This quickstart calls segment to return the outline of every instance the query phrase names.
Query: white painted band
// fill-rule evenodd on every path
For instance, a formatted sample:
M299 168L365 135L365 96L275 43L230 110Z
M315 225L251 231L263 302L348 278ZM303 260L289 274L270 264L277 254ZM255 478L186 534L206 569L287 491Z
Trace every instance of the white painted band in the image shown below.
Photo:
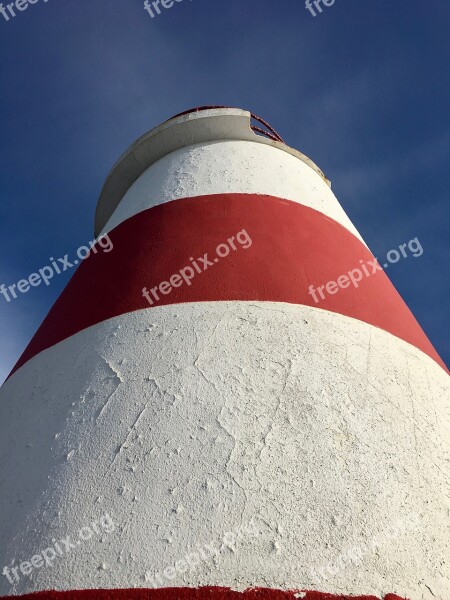
M319 211L338 222L360 239L362 239L324 179L308 165L296 157L273 146L250 141L217 141L187 146L162 157L148 168L130 187L104 228L103 233L108 232L126 219L150 207L181 198L214 194L232 193L265 194L294 201Z
M243 536L235 545L164 582L166 586L218 585L241 589L251 586L327 590L337 593L382 595L388 592L420 600L445 598L450 586L448 566L449 454L449 379L442 369L424 353L388 333L354 319L311 307L266 302L214 302L163 306L125 314L85 330L38 354L16 372L0 389L0 454L2 462L2 505L0 513L0 568L28 560L58 539L71 536L107 511L116 525L113 532L91 540L11 587L5 577L0 578L0 594L22 593L53 588L60 589L152 587L151 579L200 546L222 543L225 533L254 521L260 534ZM357 561L363 543L368 548ZM403 523L397 533L391 527Z
M95 221L96 236L101 231L128 189L146 169L164 156L181 148L191 145L228 140L251 141L255 143L269 145L294 156L312 169L330 186L330 183L315 163L305 155L281 142L272 140L265 136L258 135L251 129L251 112L235 108L218 108L189 112L170 119L159 125L136 140L121 156L108 175L102 190L97 207Z

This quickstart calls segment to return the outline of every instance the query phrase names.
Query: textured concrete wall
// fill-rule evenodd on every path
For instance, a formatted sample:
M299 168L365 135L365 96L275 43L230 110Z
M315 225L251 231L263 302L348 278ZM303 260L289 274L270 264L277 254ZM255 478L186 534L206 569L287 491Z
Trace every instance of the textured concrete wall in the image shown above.
M107 510L118 527L99 544L89 542L17 586L18 593L37 589L150 586L151 579L201 544L221 545L224 533L253 520L261 534L244 536L234 551L226 550L165 585L223 585L238 589L261 586L379 595L393 591L408 598L423 598L444 597L450 582L444 563L448 557L448 424L448 376L432 359L391 335L353 319L314 308L270 303L195 303L134 312L83 331L29 361L2 389L2 422L11 424L0 438L0 454L11 467L5 474L1 516L1 564L9 564L11 557L29 557L61 537L72 534ZM379 534L387 540L363 556L359 565L352 564L332 575L339 556L366 543L371 547ZM398 520L413 519L413 524L391 540L388 533Z
M287 199L315 209L335 220L360 238L359 234L342 208L326 182L311 168L297 158L274 147L251 141L219 141L214 143L202 144L193 144L171 153L160 159L145 171L130 188L103 230L107 232L132 215L153 206L176 199L204 195L231 193L265 194Z

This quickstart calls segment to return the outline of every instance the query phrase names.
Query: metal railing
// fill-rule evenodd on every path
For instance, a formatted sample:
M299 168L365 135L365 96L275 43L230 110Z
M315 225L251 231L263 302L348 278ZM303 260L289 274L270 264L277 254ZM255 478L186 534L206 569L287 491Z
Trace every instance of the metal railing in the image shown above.
M258 134L266 137L274 141L285 143L284 141L274 128L272 128L270 124L260 117L252 113L250 118L260 124L256 125L251 123L251 128L254 132ZM170 118L174 118L185 115L190 113L213 109L217 109L234 108L229 106L203 106L199 107L196 107L183 112L177 114ZM265 129L259 126L262 125Z

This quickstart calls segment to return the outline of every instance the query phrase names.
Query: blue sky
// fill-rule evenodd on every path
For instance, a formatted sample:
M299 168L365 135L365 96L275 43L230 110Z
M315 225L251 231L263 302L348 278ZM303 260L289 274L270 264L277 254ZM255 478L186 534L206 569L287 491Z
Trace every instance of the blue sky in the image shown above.
M135 138L167 118L190 107L207 104L233 105L251 110L268 120L287 142L312 158L331 180L335 194L377 257L417 236L425 250L421 258L407 258L390 267L388 274L443 358L449 364L448 316L450 285L448 274L449 252L450 128L449 120L450 10L449 0L338 0L314 19L305 8L303 0L183 0L153 19L144 11L143 0L40 0L7 22L0 14L0 156L0 283L14 283L47 264L50 256L63 257L92 239L94 211L101 186L112 164ZM47 287L35 288L8 304L0 295L0 381L5 377L71 275L67 271Z

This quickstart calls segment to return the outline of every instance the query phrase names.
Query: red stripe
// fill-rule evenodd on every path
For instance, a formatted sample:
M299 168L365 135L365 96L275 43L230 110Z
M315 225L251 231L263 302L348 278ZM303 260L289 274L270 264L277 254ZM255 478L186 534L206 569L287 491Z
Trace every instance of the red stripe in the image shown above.
M300 600L382 600L374 596L360 596L338 595L313 591L286 591L264 588L255 588L240 592L234 591L228 588L212 587L197 588L130 589L120 590L91 590L69 591L64 592L48 591L13 597L25 600ZM384 600L409 600L393 594L384 595Z
M206 251L212 257L218 244L226 243L229 238L245 228L253 243L248 250L241 247L194 278L190 286L184 284L167 295L162 295L158 305L206 301L271 301L314 306L355 318L383 329L421 349L446 369L443 362L384 272L363 278L357 290L352 286L326 298L317 305L308 292L309 285L320 286L362 265L358 262L373 260L373 256L359 239L341 225L317 211L294 202L268 196L244 194L221 194L177 200L151 208L134 216L117 226L109 235L115 247L110 253L98 252L83 262L22 355L13 371L39 352L88 327L115 316L150 307L142 295L142 287L154 288L189 264L190 257L203 257Z

